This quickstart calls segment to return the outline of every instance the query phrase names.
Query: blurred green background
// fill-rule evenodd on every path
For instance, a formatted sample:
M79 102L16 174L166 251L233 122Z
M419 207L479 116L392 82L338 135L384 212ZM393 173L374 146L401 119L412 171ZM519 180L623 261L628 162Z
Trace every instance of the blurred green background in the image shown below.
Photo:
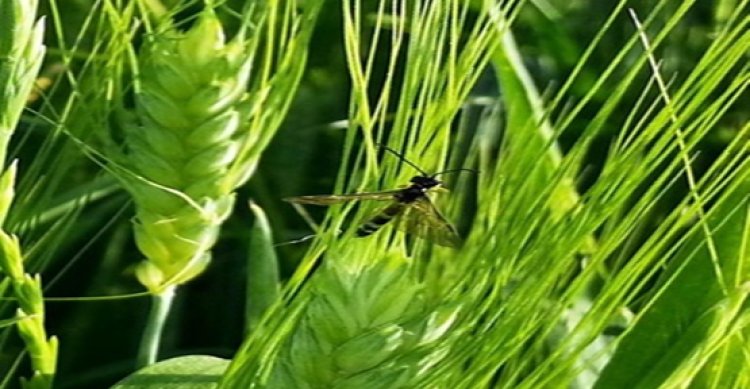
M256 175L240 190L235 212L224 228L210 268L203 275L181 288L166 329L162 347L162 358L187 354L209 354L230 358L243 338L244 286L249 231L254 219L246 204L251 198L267 212L277 242L291 241L312 233L299 215L280 198L293 195L330 193L337 174L347 115L350 82L344 55L340 3L330 0L321 14L309 50L308 68L286 121L265 154ZM40 216L78 196L86 185L105 190L101 197L81 207L67 207L63 217L52 222L40 220L37 226L18 226L26 242L54 229L57 240L30 254L30 271L42 271L47 296L53 298L47 305L48 332L61 338L58 384L59 388L106 387L131 372L149 301L147 297L103 299L99 301L54 301L55 297L117 296L142 291L130 269L140 258L131 236L132 208L127 196L91 161L81 154L74 156L76 162L57 183L57 192L46 196L36 195L34 182L20 181L18 202L31 202ZM609 2L593 0L571 0L563 2L529 1L512 27L526 64L540 90L552 92L559 89L614 6ZM674 75L677 81L686 76L711 42L712 33L720 28L736 1L697 1L686 19L674 30L660 52L663 74ZM583 97L635 29L631 20L622 16L604 38L571 91L570 104ZM64 135L53 140L30 118L19 128L12 149L21 162L21 177L34 176L27 162L36 159L37 169L54 171L54 158L38 158L41 142L52 142L44 147L71 147ZM698 172L721 150L738 126L748 120L749 110L731 112L704 144L694 164ZM605 154L621 123L608 122L610 132L596 141L602 147L593 147L578 183L582 192L596 177ZM70 0L59 9L65 39L71 44L92 5L92 1ZM567 150L607 97L601 95L587 109L561 138L561 149ZM277 247L283 277L290 275L307 246L303 243ZM60 65L55 50L56 35L48 17L47 42L49 52L43 70L56 77L55 68ZM491 70L486 70L474 92L474 97L499 97ZM41 107L39 100L29 108L45 113L62 107L68 85L62 79L48 106ZM19 340L7 338L2 363L11 363L20 347ZM631 1L631 7L645 16L653 1ZM197 3L177 16L187 20L201 9ZM673 199L683 198L687 188L675 185ZM228 1L228 8L240 9L243 1ZM220 13L230 27L236 20L226 13ZM90 37L84 37L81 51L94 43ZM466 114L476 116L481 108L469 107ZM311 209L312 216L321 217L324 209ZM49 13L48 3L42 3L41 16ZM624 120L629 112L618 112L614 117ZM663 209L672 209L668 196ZM658 223L660 215L655 213L653 223ZM625 98L634 101L639 96Z

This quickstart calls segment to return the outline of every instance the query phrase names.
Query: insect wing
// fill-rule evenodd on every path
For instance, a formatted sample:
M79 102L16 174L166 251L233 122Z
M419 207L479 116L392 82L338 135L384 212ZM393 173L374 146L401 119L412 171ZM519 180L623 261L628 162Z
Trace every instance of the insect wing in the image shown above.
M384 225L400 215L406 207L405 204L398 202L394 202L383 208L382 208L358 228L356 232L358 236L362 237L370 235L377 231Z
M457 232L453 226L439 211L434 205L429 198L425 196L416 200L408 205L397 224L398 228L406 232L414 235L434 242L440 245L450 247L457 247L461 245L461 240Z
M289 202L300 204L323 205L330 205L342 203L350 201L363 200L389 201L394 199L394 194L401 192L398 190L393 191L373 192L356 193L337 195L323 195L301 196L284 198L283 200Z

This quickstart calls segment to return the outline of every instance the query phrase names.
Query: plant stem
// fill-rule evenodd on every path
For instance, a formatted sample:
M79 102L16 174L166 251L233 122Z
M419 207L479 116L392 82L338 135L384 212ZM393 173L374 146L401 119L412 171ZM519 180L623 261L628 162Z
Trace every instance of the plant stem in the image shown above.
M144 367L155 363L157 358L162 332L175 295L175 290L176 286L169 286L160 293L152 295L152 303L148 318L139 349L137 360L137 367Z

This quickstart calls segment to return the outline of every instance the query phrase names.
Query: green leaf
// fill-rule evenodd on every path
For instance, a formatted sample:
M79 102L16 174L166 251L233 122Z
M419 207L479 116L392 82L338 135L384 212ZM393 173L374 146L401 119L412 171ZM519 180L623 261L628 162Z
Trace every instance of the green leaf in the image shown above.
M750 387L750 355L743 351L743 348L747 347L747 340L750 335L750 331L746 328L744 333L739 333L731 337L721 349L716 352L708 362L704 365L702 370L693 382L693 386L697 388L707 387L714 388L739 388Z
M280 291L278 261L273 245L273 239L269 222L262 208L251 202L250 207L255 216L255 221L250 233L250 242L248 255L247 272L246 324L248 329L254 328L269 307L278 299Z
M528 178L532 182L527 187L530 192L538 192L544 190L553 179L555 172L560 166L562 155L556 142L552 127L545 115L543 102L529 72L525 67L511 30L507 29L502 34L502 43L492 54L492 63L499 82L499 87L502 91L503 102L507 108L508 150L544 150L539 159L526 158L524 153L516 154L520 162L517 168L519 172L534 171L534 176ZM564 180L557 187L549 204L554 215L560 216L576 205L579 197L572 181ZM532 169L532 166L542 164L543 168Z
M719 203L708 216L705 222L712 233L707 237L702 228L693 228L687 239L674 256L662 278L664 286L661 293L620 343L613 357L597 382L595 388L660 388L671 378L679 374L680 370L700 367L699 361L710 356L707 345L717 344L732 335L726 327L737 318L736 306L741 304L747 293L737 282L747 278L748 268L741 268L745 255L743 251L743 238L746 234L748 201L746 195L750 189L750 181L745 181ZM707 241L712 241L717 257L713 257ZM717 263L723 270L718 274Z
M204 389L215 388L222 374L228 365L229 361L224 359L201 355L195 355L170 359L149 366L140 370L116 384L112 389L130 389L143 388L166 389Z

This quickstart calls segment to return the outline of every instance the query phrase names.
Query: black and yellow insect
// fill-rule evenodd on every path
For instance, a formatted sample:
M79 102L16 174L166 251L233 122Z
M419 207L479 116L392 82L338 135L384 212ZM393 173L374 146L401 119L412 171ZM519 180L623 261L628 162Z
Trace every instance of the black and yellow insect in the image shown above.
M427 195L429 191L439 188L442 182L436 179L438 175L450 172L461 171L474 171L469 169L454 169L435 173L430 175L392 149L380 146L392 153L417 170L421 174L411 178L410 183L407 187L401 189L377 192L356 193L335 195L320 195L292 197L283 199L291 203L317 205L331 205L351 201L371 200L380 201L390 201L390 203L381 209L365 223L358 227L356 234L361 237L367 236L377 231L384 225L394 220L397 228L411 234L431 241L442 246L455 247L460 246L461 240L455 228L438 210Z

